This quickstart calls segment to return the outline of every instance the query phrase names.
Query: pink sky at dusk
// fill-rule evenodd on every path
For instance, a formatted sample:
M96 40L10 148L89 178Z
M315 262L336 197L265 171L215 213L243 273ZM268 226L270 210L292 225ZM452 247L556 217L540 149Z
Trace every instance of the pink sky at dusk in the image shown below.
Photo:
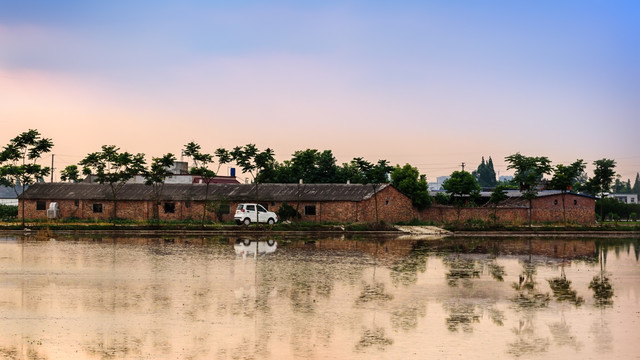
M470 171L479 165L482 156L491 156L500 175L508 175L503 157L518 152L531 156L548 156L554 164L615 158L622 180L633 179L640 169L639 116L638 36L638 6L631 2L604 9L594 4L555 5L551 2L536 3L535 9L489 1L471 6L406 2L392 8L378 3L311 3L305 6L280 1L269 7L256 2L242 2L237 6L195 1L179 6L164 2L133 5L85 5L62 1L58 11L27 11L29 2L9 5L0 18L0 145L27 129L36 129L53 140L57 171L110 143L126 151L156 156L169 152L177 154L188 141L198 142L207 152L249 143L274 149L278 161L289 159L294 151L309 148L332 149L340 164L359 156L373 162L384 158L392 164L413 164L432 181L457 169L463 161Z

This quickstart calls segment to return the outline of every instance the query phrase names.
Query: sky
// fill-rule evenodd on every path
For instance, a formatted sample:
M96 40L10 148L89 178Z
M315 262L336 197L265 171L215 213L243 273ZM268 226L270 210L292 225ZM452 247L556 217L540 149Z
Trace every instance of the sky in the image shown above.
M294 151L307 149L332 150L340 164L360 156L372 162L385 158L393 165L411 163L432 181L466 165L465 170L475 169L483 157L492 157L498 175L509 175L504 158L517 152L530 156L546 156L555 164L567 164L583 158L591 175L595 159L614 158L621 178L633 182L640 166L640 1L461 1L457 0L395 1L220 1L202 0L168 1L0 0L0 145L30 128L53 140L56 173L104 145L115 145L124 151L158 157L168 152L179 154L185 144L194 140L206 152L252 143L261 149L272 148L278 161L289 159ZM50 154L41 160L49 165Z

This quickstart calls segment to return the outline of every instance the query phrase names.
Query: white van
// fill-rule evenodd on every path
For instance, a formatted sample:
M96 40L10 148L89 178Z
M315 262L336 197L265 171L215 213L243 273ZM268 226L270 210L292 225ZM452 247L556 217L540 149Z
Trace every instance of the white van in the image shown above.
M277 215L273 212L266 210L262 205L253 203L244 203L238 205L235 215L234 214L234 219L237 224L241 224L248 225L254 222L266 223L270 225L276 223L278 219Z

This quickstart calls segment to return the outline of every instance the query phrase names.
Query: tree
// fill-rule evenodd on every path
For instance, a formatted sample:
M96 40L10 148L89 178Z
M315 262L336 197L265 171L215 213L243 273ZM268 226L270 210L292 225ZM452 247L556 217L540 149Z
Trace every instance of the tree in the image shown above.
M354 158L353 161L356 165L361 175L361 184L370 184L373 190L375 211L376 223L379 223L377 193L379 186L384 183L388 183L388 178L387 176L393 169L386 160L379 160L375 165L361 158Z
M538 186L542 180L545 174L550 174L552 169L550 160L546 157L530 157L522 155L518 151L518 153L508 156L504 159L509 163L507 170L512 169L516 170L513 181L519 185L519 189L522 193L523 198L529 201L529 226L531 226L532 220L532 200L537 197L538 190Z
M584 171L586 165L581 158L570 165L566 166L561 164L556 165L553 176L550 182L550 185L552 189L560 190L562 199L563 211L563 221L566 225L566 215L565 196L567 191L571 191L577 180Z
M612 183L615 176L615 170L616 162L611 159L602 158L604 159L597 160L593 162L594 166L595 164L594 175L589 181L590 187L594 195L598 195L599 193L601 199L603 198L605 193L609 192ZM601 211L600 218L603 219L603 208L601 204Z
M638 194L640 197L640 173L638 173L637 172L636 177L634 184L632 188L632 193Z
M491 157L489 157L489 161L486 163L483 156L481 163L476 170L471 173L476 178L478 182L481 187L493 187L497 185L496 175Z
M475 177L471 173L464 171L454 171L447 180L443 183L443 187L452 197L457 210L458 222L460 218L461 207L466 203L468 204L472 203L472 199L478 196L481 189ZM468 201L464 199L468 197Z
M190 174L199 176L205 184L205 195L203 205L203 211L201 221L201 225L203 228L206 219L209 190L209 185L216 176L215 172L209 169L209 164L213 164L213 155L201 152L201 146L193 142L190 142L184 146L183 155L190 157L193 161L194 165L190 170ZM226 153L225 149L218 149L217 151L221 153Z
M489 203L493 204L494 210L493 219L495 224L496 221L497 223L497 207L499 203L507 199L508 197L506 193L506 189L504 185L497 185L494 189L490 196Z
M144 173L145 184L151 186L153 190L152 194L154 202L154 217L158 225L160 220L159 213L159 207L166 178L171 176L174 174L169 170L175 165L176 158L172 153L168 153L160 157L153 157L149 170Z
M9 144L5 146L0 154L0 185L13 188L16 195L16 197L29 186L37 181L41 180L50 173L50 168L42 166L36 163L44 154L50 152L53 145L52 139L42 138L40 133L37 130L31 129L22 133L10 140ZM24 227L25 221L24 202L23 200L22 211L22 226Z
M113 145L103 145L101 151L88 154L85 158L80 161L79 165L83 166L83 174L89 175L101 184L108 184L110 189L113 203L113 213L112 218L115 224L117 217L117 205L118 195L126 183L136 175L145 173L145 165L144 154L140 153L134 155L128 152L119 153L120 149Z
M431 205L432 199L429 193L427 181L425 176L420 174L417 168L413 167L409 164L406 164L402 167L396 166L391 173L391 182L397 189L411 198L414 206L419 210L423 210Z
M255 186L255 199L256 203L259 203L259 177L263 169L273 167L274 159L274 151L268 148L262 152L253 144L248 144L243 147L237 146L230 152L231 158L241 168L243 173L249 173L254 180ZM258 212L257 213L256 222L259 223Z
M63 181L67 181L75 183L81 182L79 169L77 165L67 165L61 172L61 180Z

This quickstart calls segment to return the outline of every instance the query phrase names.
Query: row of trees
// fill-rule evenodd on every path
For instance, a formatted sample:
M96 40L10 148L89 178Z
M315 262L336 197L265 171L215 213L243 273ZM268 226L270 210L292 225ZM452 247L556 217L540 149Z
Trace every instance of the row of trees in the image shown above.
M553 167L550 160L546 157L532 157L518 153L504 157L508 164L507 170L514 170L515 172L512 182L522 193L522 197L529 201L529 210L532 206L532 200L536 198L544 180L544 176L554 174L545 186L549 189L560 190L562 195L563 213L563 221L566 222L565 194L570 191L580 189L588 193L602 197L604 193L609 191L615 175L615 161L610 159L603 159L592 162L595 166L593 177L586 179L585 171L586 165L581 158L568 165L560 164ZM459 215L461 207L466 204L472 204L479 194L481 188L478 180L481 173L489 173L489 169L493 168L492 161L485 163L484 158L477 171L472 174L465 171L454 171L449 179L443 184L443 188L450 194L452 203L457 206ZM504 186L496 186L490 199L494 206L499 202L506 199ZM529 212L529 222L531 225L531 212ZM601 219L603 216L603 210L601 205Z
M259 183L301 183L303 193L305 183L357 183L370 185L375 195L381 183L391 183L412 199L414 205L419 209L424 209L432 203L425 175L419 173L418 169L408 164L392 167L385 159L372 163L359 157L339 166L331 150L319 151L315 149L296 151L288 161L277 162L271 149L259 150L253 143L231 149L219 148L212 154L205 153L199 144L192 142L184 145L183 154L191 158L193 164L190 173L201 177L206 185L205 204L208 200L208 186L223 164L234 163L244 172L251 175L255 184L255 200L259 201ZM175 165L176 157L170 153L153 158L148 167L143 153L134 154L122 151L114 145L103 145L101 150L89 154L76 165L67 166L60 174L63 181L80 181L81 175L90 176L98 183L109 185L113 201L113 219L117 212L117 198L125 183L138 174L144 176L146 184L153 187L154 198L159 205L166 178L173 175L169 169ZM562 191L564 208L564 195L567 191L580 190L596 195L601 195L610 190L615 174L615 160L603 159L594 162L595 168L593 177L587 178L583 159L568 165L559 164L553 167L548 157L530 157L517 153L504 158L509 164L507 168L515 171L512 183L523 192L523 197L531 202L536 197L544 176L554 174L546 187ZM30 130L12 139L0 154L0 184L11 187L19 194L20 186L27 186L48 175L51 169L41 166L36 162L54 146L51 139L43 138L37 130ZM442 187L449 193L449 201L459 208L467 204L471 204L478 195L482 186L496 187L490 201L495 204L505 199L505 186L498 186L491 157L485 162L484 157L475 172L454 171ZM208 206L204 206L202 218L204 224ZM159 208L155 207L155 219L159 218ZM216 157L218 165L213 171ZM24 207L21 216L24 222Z

